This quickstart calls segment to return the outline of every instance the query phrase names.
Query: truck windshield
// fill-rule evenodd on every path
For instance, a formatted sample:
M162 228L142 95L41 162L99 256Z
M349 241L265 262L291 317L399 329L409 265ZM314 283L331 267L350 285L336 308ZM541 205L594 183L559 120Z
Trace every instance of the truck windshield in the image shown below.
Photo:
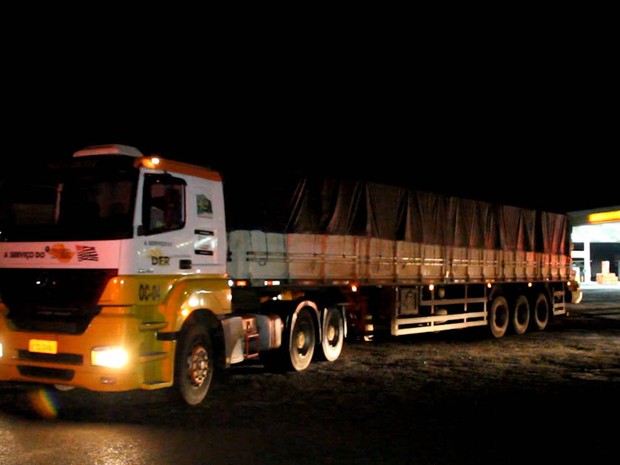
M48 167L39 173L29 172L27 177L3 180L0 186L0 238L4 241L92 240L130 238L133 234L134 201L138 176L138 172L125 156L111 161L89 157Z

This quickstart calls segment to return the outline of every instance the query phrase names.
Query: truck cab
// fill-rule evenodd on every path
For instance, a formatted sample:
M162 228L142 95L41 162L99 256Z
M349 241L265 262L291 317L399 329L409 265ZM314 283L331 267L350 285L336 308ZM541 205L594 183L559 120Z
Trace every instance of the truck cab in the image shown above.
M145 156L135 148L121 145L88 147L75 153L71 159L30 170L27 177L4 180L2 187L2 212L0 229L0 380L50 384L99 390L154 389L174 384L177 345L188 344L181 338L198 319L207 329L220 328L216 332L221 339L221 320L231 313L230 292L226 275L226 235L222 183L219 173L205 168ZM204 368L194 370L193 388L197 387L209 372L202 354L195 364ZM232 349L221 348L221 357L213 350L209 364L218 357L224 362L231 359Z

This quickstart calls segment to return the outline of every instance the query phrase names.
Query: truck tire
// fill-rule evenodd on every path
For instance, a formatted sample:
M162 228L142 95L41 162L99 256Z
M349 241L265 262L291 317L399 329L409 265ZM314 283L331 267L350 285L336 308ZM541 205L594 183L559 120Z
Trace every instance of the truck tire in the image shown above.
M290 318L286 332L286 336L281 347L275 350L262 352L260 356L262 362L267 370L272 372L301 371L305 370L310 364L313 358L316 341L316 334L315 321L312 315L308 309L304 308Z
M533 312L532 312L534 328L539 331L545 330L548 324L550 316L550 311L549 302L545 295L541 293L537 297L534 304Z
M294 320L289 335L289 348L290 360L292 368L297 371L305 370L310 364L312 360L314 352L316 340L316 331L313 317L308 309L301 309Z
M512 313L512 327L515 333L520 335L525 333L527 331L530 319L530 307L528 299L523 295L519 295L514 303L514 307Z
M502 296L498 296L493 300L489 311L488 320L489 327L493 336L496 338L500 338L504 336L507 330L510 319L509 318L509 307L506 299Z
M176 391L180 397L187 405L194 406L200 404L206 396L212 381L214 369L214 358L211 340L208 330L201 325L191 325L182 331L176 352L174 381L176 386Z
M342 312L335 308L326 309L325 314L321 344L320 359L327 361L334 361L338 359L342 351L344 343L344 334L345 330L344 325L344 318Z

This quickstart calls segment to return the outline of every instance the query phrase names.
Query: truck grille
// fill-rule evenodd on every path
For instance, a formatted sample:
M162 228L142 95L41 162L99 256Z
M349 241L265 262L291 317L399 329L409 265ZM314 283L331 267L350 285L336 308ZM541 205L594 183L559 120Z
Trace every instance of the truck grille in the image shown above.
M106 269L100 270L34 269L0 269L0 293L3 301L9 310L8 319L20 330L69 334L80 334L84 332L94 316L101 310L97 303L108 281L117 275L117 270Z

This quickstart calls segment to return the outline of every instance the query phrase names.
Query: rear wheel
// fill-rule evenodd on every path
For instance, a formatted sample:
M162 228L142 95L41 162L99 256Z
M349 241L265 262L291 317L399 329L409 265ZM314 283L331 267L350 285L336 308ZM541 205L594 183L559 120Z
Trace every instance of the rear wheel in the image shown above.
M262 352L260 356L263 363L268 370L278 372L291 371L289 370L301 371L306 369L311 363L314 352L316 341L316 332L314 319L309 310L306 308L301 310L291 318L290 325L287 329L286 337L281 348L275 350Z
M541 293L537 297L534 306L532 316L535 329L540 331L544 330L547 326L550 318L550 311L549 302L545 295Z
M490 308L488 317L489 319L488 323L492 334L495 338L500 338L504 336L507 330L509 322L509 309L507 301L503 296L498 296L493 301Z
M302 309L297 315L290 332L289 352L291 365L294 370L299 371L305 370L310 364L314 353L316 336L314 320L308 309Z
M192 325L182 331L175 359L175 377L176 391L183 401L189 405L199 405L206 396L212 381L214 368L214 359L210 336L206 328L200 325Z
M530 318L530 308L529 303L527 299L524 295L520 295L516 300L514 306L512 314L512 327L516 334L524 334L527 330L529 324Z
M328 308L325 312L321 345L321 359L329 361L335 361L340 355L342 351L344 343L344 319L341 311L335 308Z

